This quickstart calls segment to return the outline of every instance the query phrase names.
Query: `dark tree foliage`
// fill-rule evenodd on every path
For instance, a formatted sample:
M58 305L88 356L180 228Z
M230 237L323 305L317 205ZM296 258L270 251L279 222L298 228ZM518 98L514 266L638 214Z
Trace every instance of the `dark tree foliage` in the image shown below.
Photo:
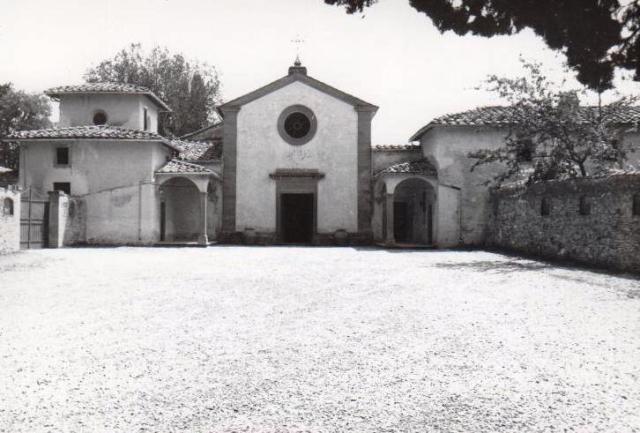
M49 118L51 110L48 99L44 96L36 94L29 94L23 91L15 90L11 84L0 84L0 165L14 170L18 170L19 154L19 150L16 143L3 140L3 138L16 131L46 128L51 126Z
M215 107L220 101L220 82L215 68L206 64L188 60L181 54L169 52L167 48L155 47L148 53L144 53L140 44L131 44L128 48L120 51L112 59L104 61L87 71L84 78L89 82L117 82L134 84L147 87L168 104L173 111L169 116L163 116L159 132L173 136L180 136L204 127L215 118Z
M640 81L640 0L429 0L409 0L410 6L430 17L437 29L442 32L451 30L460 35L470 34L488 37L496 35L511 35L529 27L542 38L550 48L562 51L566 56L568 65L577 71L579 81L590 88L600 92L611 88L614 68L618 67L633 70L635 74L634 79ZM344 6L348 13L360 12L377 2L377 0L324 0L327 4Z

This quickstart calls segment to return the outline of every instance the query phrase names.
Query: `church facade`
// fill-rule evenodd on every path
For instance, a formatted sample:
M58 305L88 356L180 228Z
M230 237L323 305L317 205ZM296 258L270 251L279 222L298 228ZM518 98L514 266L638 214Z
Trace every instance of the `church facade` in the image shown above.
M112 83L92 83L51 89L45 93L60 102L60 123L58 128L17 132L12 138L21 144L20 187L31 196L44 198L59 191L70 197L65 213L64 244L131 244L144 245L162 243L333 244L429 245L438 247L483 244L489 215L489 190L485 183L495 173L496 167L488 166L471 171L472 160L467 157L468 151L501 146L506 135L504 107L488 107L445 116L431 121L412 136L408 145L371 145L371 124L378 107L308 76L306 68L297 61L284 77L218 107L222 121L175 140L158 135L158 118L171 109L151 91L137 86ZM634 112L620 123L633 125L640 117ZM625 138L638 141L638 134L634 131Z
M223 172L222 235L233 240L242 235L261 237L263 242L327 243L337 235L364 242L371 238L371 122L377 107L325 84L308 76L305 67L297 64L289 68L288 75L262 88L226 103L218 108L223 118Z

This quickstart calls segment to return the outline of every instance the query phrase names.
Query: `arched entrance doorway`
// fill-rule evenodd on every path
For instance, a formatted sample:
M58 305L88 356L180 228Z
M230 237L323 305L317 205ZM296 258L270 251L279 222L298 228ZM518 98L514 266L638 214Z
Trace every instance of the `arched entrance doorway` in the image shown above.
M409 178L399 183L395 188L393 195L393 231L395 242L402 244L423 244L430 245L433 243L434 211L436 196L435 190L426 180L419 178Z
M171 242L191 242L198 241L202 230L202 214L200 192L195 183L188 179L183 177L174 177L164 182L160 187L161 199L160 220L160 240Z
M159 181L160 209L160 241L171 242L192 242L197 240L199 244L205 245L209 244L208 235L210 217L215 215L214 207L207 204L212 198L214 206L216 196L211 184L215 180L220 181L219 176L212 170L199 165L176 159L173 159L156 172L156 176Z
M375 238L389 246L398 245L403 246L436 245L438 241L438 221L439 186L437 168L426 158L396 163L376 173L377 182L375 192L373 229Z

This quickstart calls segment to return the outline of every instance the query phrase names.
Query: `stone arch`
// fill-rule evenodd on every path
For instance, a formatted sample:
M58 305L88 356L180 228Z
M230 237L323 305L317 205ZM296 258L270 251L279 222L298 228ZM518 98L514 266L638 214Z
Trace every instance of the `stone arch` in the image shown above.
M393 225L388 224L388 230L393 228L393 238L396 243L419 244L433 244L435 237L435 214L437 198L437 189L426 179L421 176L412 176L398 182L393 189L393 207L387 206L387 212L393 212ZM386 221L392 215L386 214Z

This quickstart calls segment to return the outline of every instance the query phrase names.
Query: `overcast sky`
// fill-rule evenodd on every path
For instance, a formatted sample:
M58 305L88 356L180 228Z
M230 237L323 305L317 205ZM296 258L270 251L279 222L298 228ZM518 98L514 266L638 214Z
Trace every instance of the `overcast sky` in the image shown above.
M478 38L438 33L428 18L410 7L407 0L382 0L363 15L347 15L342 8L326 5L320 0L0 0L0 82L13 82L16 88L37 92L58 85L80 83L86 69L133 42L140 42L147 48L157 44L216 66L221 76L224 100L232 99L283 76L295 58L296 48L291 41L299 35L306 41L301 48L301 57L311 76L381 107L373 123L373 143L404 143L413 132L439 115L500 102L491 95L475 89L487 74L514 76L520 74L519 54L530 60L541 61L549 74L561 80L563 56L548 50L540 39L528 31L512 37ZM624 93L639 91L638 83L625 83Z

